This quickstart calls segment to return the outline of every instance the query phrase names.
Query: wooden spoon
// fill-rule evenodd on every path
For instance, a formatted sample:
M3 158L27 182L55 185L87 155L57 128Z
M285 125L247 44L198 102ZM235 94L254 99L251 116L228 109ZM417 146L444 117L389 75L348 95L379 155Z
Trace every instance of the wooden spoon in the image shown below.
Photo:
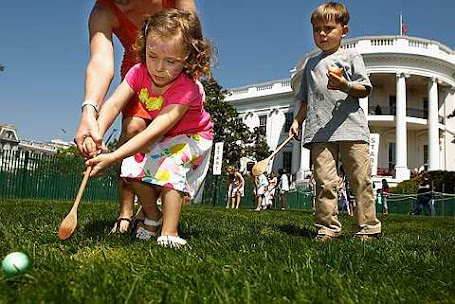
M92 168L90 165L86 170L82 181L79 188L75 201L71 210L70 211L61 223L58 232L58 236L61 240L65 240L69 238L73 233L77 225L77 210L90 174Z
M265 159L260 161L253 166L252 171L253 176L258 176L262 174L267 168L272 158L294 137L294 135L291 135L282 143L275 150L270 156Z

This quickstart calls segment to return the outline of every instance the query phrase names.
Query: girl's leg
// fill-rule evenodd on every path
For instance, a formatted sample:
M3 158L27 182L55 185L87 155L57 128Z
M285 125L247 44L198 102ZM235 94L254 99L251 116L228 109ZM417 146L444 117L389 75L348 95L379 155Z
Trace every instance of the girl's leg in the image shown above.
M174 236L178 236L178 226L181 214L182 208L182 193L176 190L169 189L162 187L162 194L163 206L162 210L163 216L163 225L161 235Z
M240 204L241 196L242 195L238 192L237 191L236 198L236 203L235 208L238 209Z
M158 207L156 203L160 193L159 189L154 186L147 183L141 182L135 182L137 181L131 183L133 190L138 196L142 204L142 211L147 218L153 220L159 220L161 217L161 212Z
M234 194L235 196L232 196L231 199L231 208L234 209L236 204L236 198L236 194Z
M135 194L130 184L121 178L118 178L118 194L120 207L119 208L119 218L132 218L133 214L134 202L134 198ZM122 131L119 140L119 147L135 135L139 133L145 129L147 125L147 121L145 119L138 117L127 117L122 122ZM129 228L129 222L125 221L119 221L113 228L113 232L117 232L122 233L126 232Z
M257 200L257 206L256 210L260 210L261 209L262 199L262 195L258 195L256 196Z
M156 202L160 194L160 192L158 188L152 185L142 182L135 182L137 181L131 183L133 190L138 196L142 204L142 211L143 215L146 219L151 220L156 222L160 220L162 216ZM146 224L146 221L142 226L146 229L151 232L157 232L160 225L155 225L151 226Z
M383 214L388 214L388 210L387 197L385 197L382 199L383 207Z

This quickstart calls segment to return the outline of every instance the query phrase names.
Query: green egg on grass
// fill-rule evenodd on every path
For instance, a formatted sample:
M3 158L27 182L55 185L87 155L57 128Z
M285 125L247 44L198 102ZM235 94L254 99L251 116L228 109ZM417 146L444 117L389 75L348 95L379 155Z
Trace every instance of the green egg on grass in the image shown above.
M29 259L27 255L21 252L14 252L9 254L3 259L2 264L2 269L6 276L11 277L21 274L25 273L28 269L30 264Z

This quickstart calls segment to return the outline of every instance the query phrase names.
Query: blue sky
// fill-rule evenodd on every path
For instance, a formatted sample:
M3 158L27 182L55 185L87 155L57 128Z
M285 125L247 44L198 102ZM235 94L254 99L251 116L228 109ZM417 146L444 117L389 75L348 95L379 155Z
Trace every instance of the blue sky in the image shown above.
M80 118L80 107L83 97L83 87L85 68L89 57L87 19L94 0L63 1L59 0L27 1L3 1L0 5L0 63L6 67L0 74L0 123L10 123L17 126L19 138L47 141L56 138L71 141L74 135ZM313 9L322 2L309 0L288 0L282 1L260 0L196 0L207 38L211 39L218 49L218 67L214 69L214 75L224 89L290 77L289 72L301 56L314 48L309 18ZM401 10L410 36L435 40L455 50L455 32L453 24L453 13L455 9L455 0L344 0L351 14L349 38L370 35L399 35L399 15ZM116 47L117 67L121 58L121 47ZM116 85L120 82L117 76L112 85Z

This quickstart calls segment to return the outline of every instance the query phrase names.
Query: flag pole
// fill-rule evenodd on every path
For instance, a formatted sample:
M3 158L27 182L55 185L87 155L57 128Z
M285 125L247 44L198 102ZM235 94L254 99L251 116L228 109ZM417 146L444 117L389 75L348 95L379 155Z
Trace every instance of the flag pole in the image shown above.
M403 25L402 12L400 12L400 26L399 24L400 28L400 36L403 36Z

